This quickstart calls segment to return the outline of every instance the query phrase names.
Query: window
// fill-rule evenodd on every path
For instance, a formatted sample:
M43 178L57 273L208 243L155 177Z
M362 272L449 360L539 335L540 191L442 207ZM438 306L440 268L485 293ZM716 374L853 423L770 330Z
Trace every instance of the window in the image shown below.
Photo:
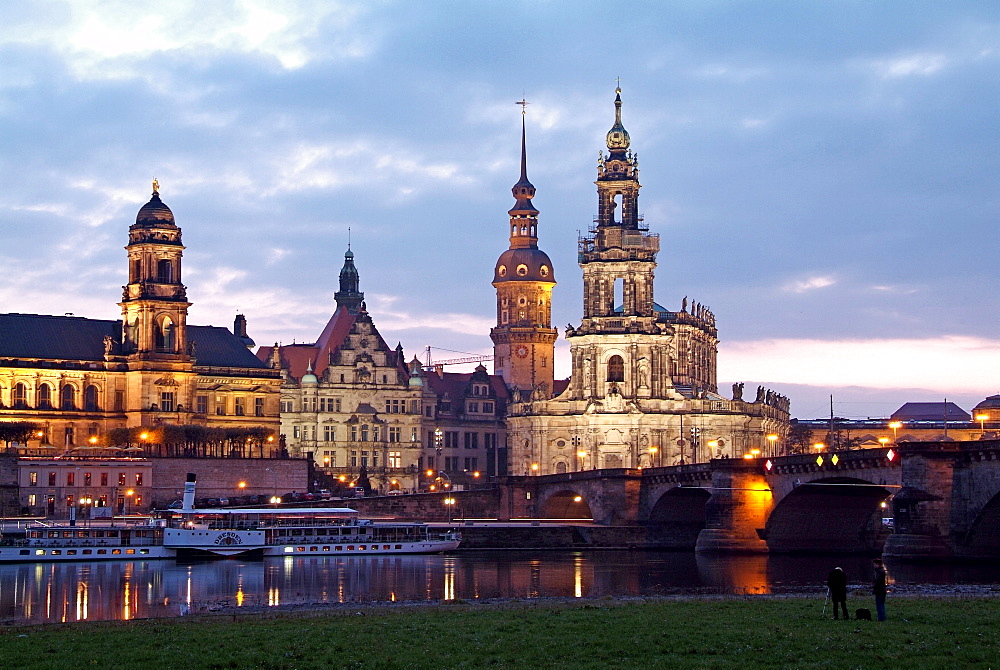
M380 440L380 430L378 426L373 426L372 431L372 440L376 442Z
M216 415L226 415L227 411L227 399L224 397L216 397Z
M108 486L108 482L109 478L107 472L104 472L100 473L100 485L103 486Z
M157 283L173 283L173 267L171 261L167 259L160 259L157 264Z
M293 426L293 438L295 439L299 439L300 437L300 427L298 426Z
M208 414L208 395L197 395L196 398L196 413L201 414Z
M84 486L89 488L92 484L92 474L89 472L85 472L84 475Z
M352 450L350 453L350 467L355 468L357 467L357 451Z
M458 448L458 437L459 433L456 431L446 431L444 434L444 446L450 448Z
M388 467L393 468L401 468L402 466L401 451L389 451L388 454Z
M410 441L414 443L418 441L418 428L414 427L412 428L411 429L411 436Z
M75 389L72 385L67 384L62 387L61 394L61 409L66 410L76 410Z
M69 487L75 486L75 472L66 472L66 486Z
M241 397L237 397L235 400L235 415L240 416L245 416L245 398Z
M477 465L478 461L477 457L466 457L464 460L464 470L469 471L474 471L478 470Z
M56 486L56 472L49 472L48 475L48 485L51 486Z
M401 441L401 427L395 426L389 426L388 429L388 441L391 443L397 443Z
M478 433L474 432L464 432L464 445L465 449L478 449Z
M122 486L126 485L126 475L123 471L118 474L118 486Z
M486 433L483 435L484 439L484 446L487 450L496 449L497 443L497 435L494 433Z
M51 387L47 384L42 384L38 390L38 404L37 402L38 409L53 409L51 394Z
M143 473L139 472L138 472L136 473L135 474L135 486L140 487L143 485Z
M350 425L350 441L355 442L358 440L358 429L357 425Z
M23 409L27 408L27 386L23 383L20 382L15 385L13 395L13 407L16 409Z
M467 411L470 413L479 413L479 403L477 402L469 401L467 404Z
M429 405L425 407L425 413L426 417L431 418L433 417L432 411L432 406Z
M482 409L483 413L487 413L491 414L494 413L494 403L490 402L483 402Z
M264 410L265 407L264 402L264 398L260 397L256 397L254 400L254 415L258 417L262 417L265 415Z
M379 454L377 451L373 451L372 454L372 464L374 468L378 468L379 466Z
M141 262L138 258L132 261L131 268L131 273L130 282L136 282L140 281L141 277Z
M615 355L608 360L608 370L607 381L612 382L624 382L624 362L621 356Z
M335 412L341 412L341 407L342 407L340 398L336 398L334 399L335 407Z
M365 442L369 441L369 427L366 423L361 426L361 442Z
M125 396L124 391L116 390L114 398L114 411L119 412L124 411L124 404Z
M98 411L99 407L98 402L98 388L94 385L88 385L85 390L84 395L84 409L87 411Z
M174 411L174 392L161 392L160 397L160 410L166 412Z
M38 478L38 473L34 471L29 473L29 486L37 486Z
M37 495L35 494L29 494L28 497L28 505L34 507L37 503Z
M66 426L64 430L64 445L69 446L75 445L75 432L74 427L70 426Z

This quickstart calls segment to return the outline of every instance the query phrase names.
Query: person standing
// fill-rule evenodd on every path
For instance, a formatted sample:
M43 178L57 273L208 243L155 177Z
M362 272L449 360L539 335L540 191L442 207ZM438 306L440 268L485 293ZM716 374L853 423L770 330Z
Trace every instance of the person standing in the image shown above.
M838 620L839 616L838 605L841 609L845 620L849 619L848 611L846 603L847 589L847 584L846 575L841 567L836 567L829 573L827 582L829 593L833 606L833 618Z
M886 621L885 603L887 590L887 575L882 559L874 559L873 564L874 571L873 586L873 591L875 602L878 621Z

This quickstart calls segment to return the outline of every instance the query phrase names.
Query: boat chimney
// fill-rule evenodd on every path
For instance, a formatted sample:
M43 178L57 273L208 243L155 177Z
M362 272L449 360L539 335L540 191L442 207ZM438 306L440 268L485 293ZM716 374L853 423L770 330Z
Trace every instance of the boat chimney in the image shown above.
M187 473L183 497L183 510L188 511L194 509L195 491L197 477L195 473Z

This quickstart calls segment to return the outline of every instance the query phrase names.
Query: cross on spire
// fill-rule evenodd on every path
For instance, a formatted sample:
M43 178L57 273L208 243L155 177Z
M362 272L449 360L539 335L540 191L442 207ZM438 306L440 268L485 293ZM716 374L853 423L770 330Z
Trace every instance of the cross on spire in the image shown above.
M521 106L522 106L522 116L526 114L526 106L530 103L525 100L523 96L521 101L518 101L514 103Z

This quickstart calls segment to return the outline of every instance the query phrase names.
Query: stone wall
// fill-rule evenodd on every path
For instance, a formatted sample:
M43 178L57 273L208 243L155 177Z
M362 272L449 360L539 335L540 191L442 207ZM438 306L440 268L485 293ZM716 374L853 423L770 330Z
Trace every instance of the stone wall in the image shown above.
M181 499L187 473L195 473L197 477L196 498L232 498L240 496L261 495L269 496L280 495L293 491L304 492L310 489L310 461L306 459L250 459L228 458L152 458L151 462L153 467L151 501L153 508L164 508L173 501ZM244 489L239 488L240 481L247 483Z

